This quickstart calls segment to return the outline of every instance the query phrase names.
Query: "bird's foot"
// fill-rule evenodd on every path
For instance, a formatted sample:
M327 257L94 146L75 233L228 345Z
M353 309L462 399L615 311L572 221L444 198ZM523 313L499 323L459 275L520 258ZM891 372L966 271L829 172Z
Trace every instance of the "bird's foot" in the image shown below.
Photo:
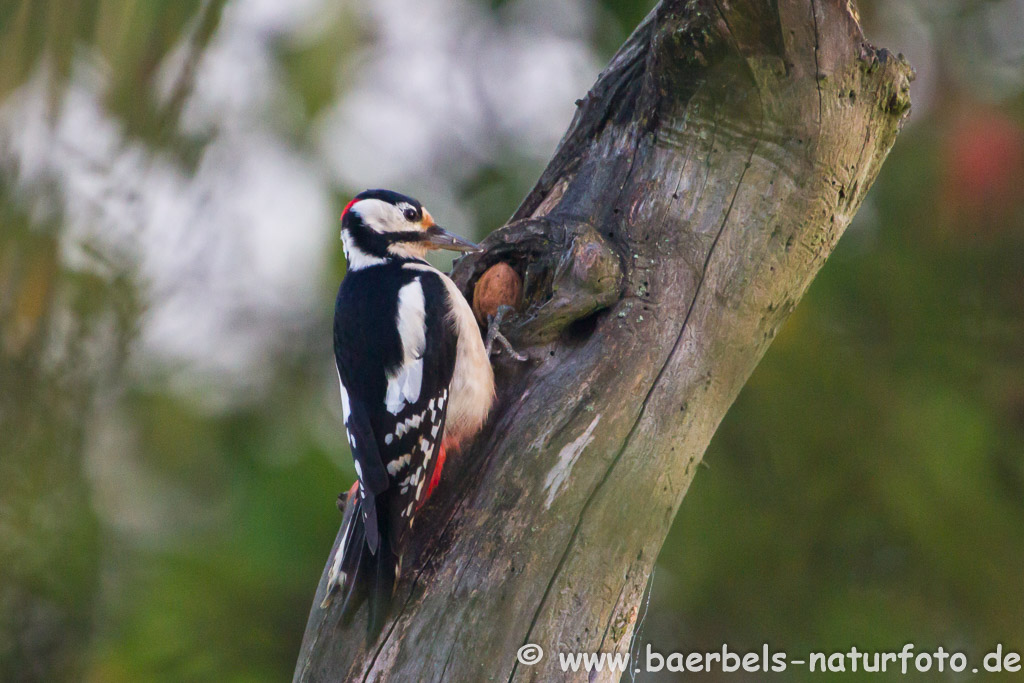
M340 570L343 557L344 547L339 547L335 552L328 575L327 585L324 597L320 605L321 609L325 609L329 607L334 597L344 585L347 577L345 573Z
M528 357L518 352L500 331L500 326L504 319L514 310L511 306L503 305L497 308L496 314L488 316L488 326L486 338L486 351L489 358L492 354L495 341L499 343L512 358L518 361L527 361Z

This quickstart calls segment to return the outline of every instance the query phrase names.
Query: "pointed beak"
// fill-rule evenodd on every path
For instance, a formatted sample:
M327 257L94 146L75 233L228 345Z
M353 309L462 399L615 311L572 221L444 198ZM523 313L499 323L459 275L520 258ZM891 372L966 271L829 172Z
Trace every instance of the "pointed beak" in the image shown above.
M430 226L425 232L427 236L424 242L429 248L436 249L442 249L461 252L474 252L482 250L476 244L457 235L449 232L440 227L435 224Z

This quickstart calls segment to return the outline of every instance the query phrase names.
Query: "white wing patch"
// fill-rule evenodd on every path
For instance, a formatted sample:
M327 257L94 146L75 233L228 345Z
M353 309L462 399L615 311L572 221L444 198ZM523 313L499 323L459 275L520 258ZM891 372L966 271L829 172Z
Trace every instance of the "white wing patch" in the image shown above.
M426 340L425 302L423 289L418 277L400 289L397 316L397 325L403 348L404 360L393 376L389 376L385 401L387 410L396 415L408 404L415 403L419 398L422 384L423 366L422 356L425 350Z
M339 382L340 392L343 410L343 419L347 427L350 415L350 407L349 396L340 376L340 371L336 368Z
M354 436L349 426L349 420L351 411L348 393L340 377L340 370L335 366L338 373L339 385L343 411L343 420L346 427L349 445L353 449L357 448Z
M412 205L404 204L394 205L379 199L370 198L361 200L355 203L350 207L350 211L358 214L369 227L378 232L385 232L406 231L410 229L410 223L404 218L403 209Z
M449 317L458 326L458 337L455 366L451 387L450 404L448 409L445 435L457 442L466 436L477 432L486 418L495 395L492 369L473 313L468 303L450 278L427 264L410 263L402 266L407 270L417 270L432 273L440 279L448 291Z

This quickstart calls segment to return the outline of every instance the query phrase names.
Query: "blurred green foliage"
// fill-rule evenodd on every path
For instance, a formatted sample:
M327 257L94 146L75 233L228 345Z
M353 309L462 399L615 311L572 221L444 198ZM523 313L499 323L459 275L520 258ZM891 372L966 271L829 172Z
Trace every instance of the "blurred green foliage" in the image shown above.
M758 649L763 641L789 651L943 645L979 656L998 641L1024 651L1024 216L1024 99L1016 89L985 97L954 76L970 54L924 64L933 102L904 132L862 211L725 419L684 502L658 564L639 638L661 650ZM317 306L265 334L284 340L261 359L258 389L244 383L214 392L176 380L182 367L150 362L136 347L159 292L131 259L120 260L99 240L77 245L103 268L81 269L69 244L80 219L63 196L60 177L35 182L15 134L0 140L0 557L0 680L282 680L290 676L312 595L340 517L333 500L354 477L341 433L329 346L331 305L345 265L336 243L316 286ZM0 118L43 69L52 118L84 63L99 67L106 77L102 106L128 144L177 159L186 175L202 165L216 132L184 125L197 65L239 3L141 0L0 0ZM319 122L345 95L378 36L351 4L314 16L310 29L271 39L272 78L280 83L270 130L291 148L313 156ZM509 148L460 175L454 191L460 207L482 233L504 221L540 172L539 162ZM608 0L568 4L590 17L586 43L604 60L648 11L651 3ZM956 11L938 12L910 1L899 4L921 20L913 29L941 41L1000 3L956 3ZM882 3L862 3L867 28L902 36ZM507 22L516 3L479 0L477 9ZM331 179L330 200L339 207L353 189ZM185 67L163 76L171 60Z

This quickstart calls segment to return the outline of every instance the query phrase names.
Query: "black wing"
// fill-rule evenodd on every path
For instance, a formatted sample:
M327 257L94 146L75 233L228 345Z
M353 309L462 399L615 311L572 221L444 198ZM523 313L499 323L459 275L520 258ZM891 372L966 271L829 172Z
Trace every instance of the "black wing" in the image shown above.
M406 406L395 418L393 430L387 433L394 436L388 447L391 456L387 468L391 483L386 497L388 509L389 534L396 555L401 558L406 538L412 529L416 513L425 501L430 492L430 482L440 460L440 446L443 435L448 403L448 385L439 387L432 383L430 387L424 381L419 400Z
M377 496L385 492L389 485L386 466L378 447L367 408L362 401L345 395L346 389L342 381L343 402L345 414L345 424L359 482L358 494L361 500L361 514L365 530L365 539L372 553L376 553L379 543L377 504Z
M374 525L386 522L392 551L400 558L416 512L428 493L430 479L439 460L438 454L448 405L448 392L454 368L457 337L449 317L448 293L439 276L426 270L391 264L348 273L339 294L335 318L335 351L340 379L348 401L346 420L359 480L367 544L374 550L380 536ZM399 290L415 281L422 290L422 346L407 353L398 330Z

